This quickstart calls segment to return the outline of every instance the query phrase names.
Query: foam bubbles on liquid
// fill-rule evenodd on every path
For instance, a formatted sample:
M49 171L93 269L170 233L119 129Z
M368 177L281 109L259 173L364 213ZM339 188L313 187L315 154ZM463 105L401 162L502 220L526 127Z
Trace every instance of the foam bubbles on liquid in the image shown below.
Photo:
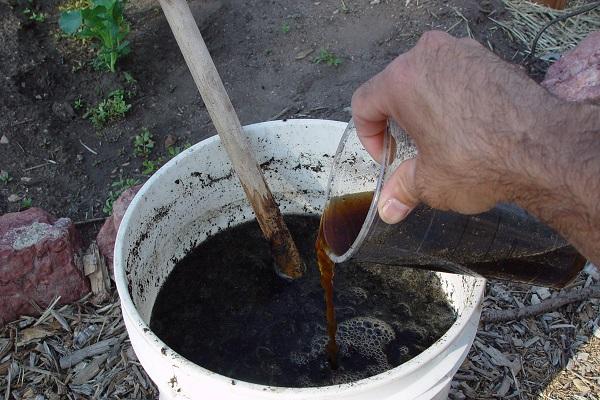
M290 355L290 361L294 364L300 366L305 365L309 362L309 358L307 354L300 352L292 352Z
M392 368L385 353L385 348L395 337L395 333L392 327L384 321L373 317L357 317L344 321L339 324L337 338L340 349L340 353L344 356L349 355L349 349L353 349L366 358L375 362L367 367L365 371L371 375L380 373Z
M337 371L333 371L333 384L339 384L351 382L381 373L392 367L385 353L386 346L395 339L395 333L392 327L384 321L373 317L356 317L341 322L338 326L336 338L339 348L338 359L360 358L366 364L362 371L358 372L345 371L343 361L340 362L340 367ZM326 359L326 348L329 338L323 334L317 334L311 339L309 351L305 353L301 352L294 352L290 354L290 361L297 365L304 365L315 359Z

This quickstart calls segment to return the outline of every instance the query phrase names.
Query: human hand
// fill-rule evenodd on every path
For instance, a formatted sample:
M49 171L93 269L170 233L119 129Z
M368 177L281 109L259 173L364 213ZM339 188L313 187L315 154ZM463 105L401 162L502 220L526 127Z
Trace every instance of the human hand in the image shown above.
M480 213L493 207L498 201L509 201L522 178L519 169L526 166L520 149L528 142L535 143L535 135L542 134L535 107L550 107L558 100L525 75L518 67L502 61L474 40L454 38L444 32L427 32L410 51L399 56L380 73L364 84L355 92L352 101L353 118L361 141L369 153L376 159L381 152L384 132L389 117L393 118L412 138L418 148L418 156L401 164L384 186L378 206L380 216L387 223L399 223L421 200L434 208L469 214Z

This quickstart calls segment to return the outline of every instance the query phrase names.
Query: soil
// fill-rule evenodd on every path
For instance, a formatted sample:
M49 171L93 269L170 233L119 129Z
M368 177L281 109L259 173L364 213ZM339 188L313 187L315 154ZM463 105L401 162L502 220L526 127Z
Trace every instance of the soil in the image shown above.
M329 365L326 352L327 336L323 290L320 285L314 245L320 219L313 216L288 216L286 221L307 266L306 275L290 283L274 275L269 246L255 221L249 222L216 234L201 244L176 265L161 289L154 305L150 325L152 330L177 353L210 370L232 378L250 382L286 387L322 386L349 382L377 374L407 361L417 355L441 337L455 321L455 315L434 273L400 268L346 263L336 266L334 302L338 325L337 338L339 349L335 371Z
M57 28L59 0L11 0L0 2L0 116L0 136L5 135L9 144L0 144L0 169L8 172L13 181L0 184L0 214L20 210L24 198L56 215L83 221L103 216L102 208L114 181L129 178L143 181L148 177L141 173L142 158L133 155L133 137L146 127L153 133L156 145L149 159L167 158L164 142L168 135L176 136L178 145L195 143L214 134L209 117L157 2L153 0L130 0L125 13L131 25L130 38L132 51L119 65L117 74L92 69L93 50L61 34ZM517 52L506 35L491 22L483 11L495 8L494 18L503 19L504 13L498 0L482 5L477 0L379 1L355 0L293 1L191 0L190 5L242 123L247 124L278 118L322 118L346 121L350 118L348 107L354 89L381 69L395 57L415 44L422 32L432 29L449 29L455 36L467 36L466 25L457 12L465 16L476 39L491 46L501 56L510 60ZM73 110L76 99L93 106L112 91L122 87L130 96L131 109L124 118L98 130L84 117L85 109ZM342 61L338 67L312 62L322 48L333 52ZM33 8L47 15L45 22L30 22L22 11L33 4ZM128 72L137 82L128 84L124 72Z

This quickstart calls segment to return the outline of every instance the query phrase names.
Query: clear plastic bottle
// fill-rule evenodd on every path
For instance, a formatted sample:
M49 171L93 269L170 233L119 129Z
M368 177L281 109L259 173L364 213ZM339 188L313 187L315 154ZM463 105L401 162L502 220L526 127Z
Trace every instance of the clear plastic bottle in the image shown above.
M381 164L375 163L360 143L351 120L337 149L327 190L327 200L322 219L322 228L329 256L333 262L340 263L352 259L363 262L421 268L449 272L470 274L543 286L562 287L572 280L585 265L585 259L556 232L516 205L503 203L489 211L478 215L466 215L436 210L424 205L418 206L404 221L390 226L379 219L376 206L383 183L401 162L416 155L416 149L406 134L392 122L384 139L384 151Z

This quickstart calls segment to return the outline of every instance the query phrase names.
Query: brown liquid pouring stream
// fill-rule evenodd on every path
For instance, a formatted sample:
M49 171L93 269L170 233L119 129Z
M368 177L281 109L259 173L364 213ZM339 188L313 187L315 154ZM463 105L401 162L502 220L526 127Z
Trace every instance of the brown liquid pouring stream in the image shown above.
M326 305L327 328L329 339L327 347L328 360L332 369L337 369L337 357L338 347L336 341L337 322L335 316L333 296L333 282L335 265L328 255L329 250L337 254L342 254L350 247L358 234L364 222L373 197L373 192L364 192L354 195L333 198L322 214L316 245L317 262L319 267L321 285L324 290Z

